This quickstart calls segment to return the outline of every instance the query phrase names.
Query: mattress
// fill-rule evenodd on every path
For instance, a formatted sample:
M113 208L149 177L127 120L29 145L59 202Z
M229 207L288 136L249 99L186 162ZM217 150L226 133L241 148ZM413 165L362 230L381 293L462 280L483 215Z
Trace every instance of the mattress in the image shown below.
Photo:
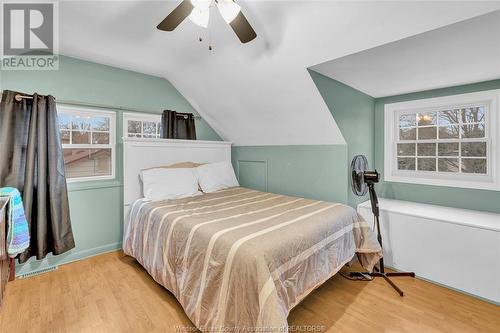
M313 290L336 273L357 254L362 265L370 271L381 256L381 249L367 223L350 207L341 204L298 198L236 187L217 192L184 199L153 202L140 199L133 204L127 217L128 221L124 236L124 252L137 260L155 280L174 294L193 323L202 331L284 331L288 330L287 317L291 309Z

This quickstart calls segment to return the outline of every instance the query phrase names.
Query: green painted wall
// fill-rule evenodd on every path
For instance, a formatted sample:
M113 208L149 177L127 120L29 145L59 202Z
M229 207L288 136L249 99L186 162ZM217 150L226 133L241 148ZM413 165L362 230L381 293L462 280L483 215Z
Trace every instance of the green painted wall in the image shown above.
M343 177L349 178L349 169L352 158L356 155L365 155L368 160L369 165L374 166L374 144L373 139L375 135L373 126L374 118L373 108L375 99L362 92L314 71L310 70L309 73L330 111L344 137L347 144L347 162L344 170ZM347 191L349 205L354 207L361 202L366 201L366 197L357 197L349 188Z
M57 99L111 105L117 109L121 107L160 112L164 109L171 109L183 112L195 112L192 107L180 93L165 79L72 58L61 56L58 71L0 71L0 88L30 93L35 92L54 95ZM117 175L115 180L73 183L69 183L69 199L73 229L76 240L76 248L60 256L49 256L43 261L32 260L23 265L18 266L18 273L24 273L35 269L80 259L95 254L120 248L122 235L122 147L121 143L122 131L122 111L116 110L117 130ZM202 140L221 140L204 120L197 120L197 137Z
M349 174L350 162L355 155L361 154L366 156L370 166L374 167L374 98L359 91L349 86L310 70L310 74L336 122L347 144L347 163L345 169L344 177L348 180ZM349 187L348 192L348 203L354 207L359 203L367 200L367 197L359 197L353 194Z
M382 182L378 186L378 191L381 197L409 201L426 203L461 208L470 209L500 213L500 191L493 191L448 187L386 182ZM500 80L493 80L484 82L414 93L375 99L375 164L378 170L383 173L384 161L384 104L420 99L452 95L500 88Z
M264 191L321 200L345 203L347 202L347 180L345 176L347 160L347 149L345 145L314 145L310 146L248 146L232 147L232 162L240 183L240 185Z

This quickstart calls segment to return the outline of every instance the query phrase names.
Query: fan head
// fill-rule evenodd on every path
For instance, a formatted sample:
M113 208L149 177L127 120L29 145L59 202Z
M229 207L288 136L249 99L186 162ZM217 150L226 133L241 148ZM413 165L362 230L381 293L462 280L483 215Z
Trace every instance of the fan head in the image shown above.
M351 163L351 186L353 193L359 196L363 196L367 193L368 189L367 183L365 181L364 177L365 173L368 169L368 161L364 155L356 155L353 159Z

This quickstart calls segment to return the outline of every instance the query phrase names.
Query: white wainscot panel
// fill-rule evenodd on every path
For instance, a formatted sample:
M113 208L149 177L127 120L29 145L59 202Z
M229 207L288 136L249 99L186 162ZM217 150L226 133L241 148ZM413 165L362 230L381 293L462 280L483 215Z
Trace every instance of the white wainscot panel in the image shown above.
M500 214L482 212L386 199L380 199L380 218L384 249L384 263L389 267L403 271L414 271L418 276L461 291L495 302L500 304ZM373 217L369 201L358 205L358 211L367 221L373 225Z

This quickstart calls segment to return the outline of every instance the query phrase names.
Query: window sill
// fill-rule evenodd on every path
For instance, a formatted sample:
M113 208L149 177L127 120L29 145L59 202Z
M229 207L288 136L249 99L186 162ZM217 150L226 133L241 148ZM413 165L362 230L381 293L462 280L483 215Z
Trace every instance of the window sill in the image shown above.
M111 180L102 180L84 181L78 182L79 181L67 182L68 192L87 190L89 190L103 188L121 187L122 186L122 182L118 180L114 179L109 179Z
M421 185L439 186L446 187L462 188L483 190L500 191L500 187L498 183L491 181L479 182L481 181L471 181L452 179L444 179L428 178L412 177L396 175L390 175L384 177L384 181L388 182L405 183Z

